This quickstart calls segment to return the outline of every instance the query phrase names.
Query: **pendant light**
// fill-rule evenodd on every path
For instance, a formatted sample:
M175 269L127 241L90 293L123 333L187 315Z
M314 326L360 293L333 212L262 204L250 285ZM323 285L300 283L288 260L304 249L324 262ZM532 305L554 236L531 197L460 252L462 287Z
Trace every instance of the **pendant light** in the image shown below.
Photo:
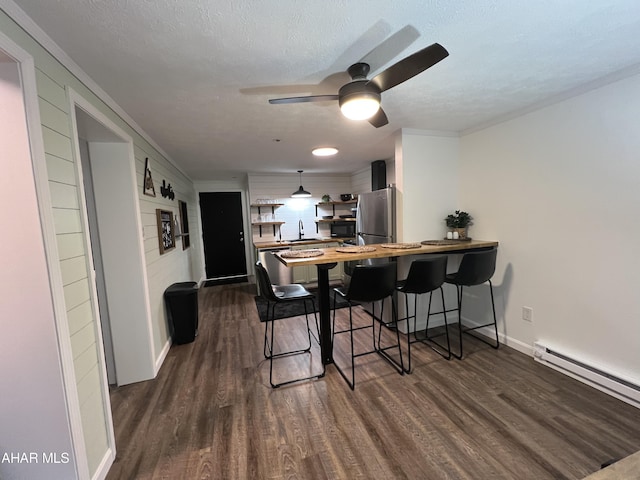
M302 185L302 179L301 181L303 170L298 170L298 172L300 176L300 185L298 190L292 193L291 197L296 198L300 198L311 197L311 193L305 190L304 189Z

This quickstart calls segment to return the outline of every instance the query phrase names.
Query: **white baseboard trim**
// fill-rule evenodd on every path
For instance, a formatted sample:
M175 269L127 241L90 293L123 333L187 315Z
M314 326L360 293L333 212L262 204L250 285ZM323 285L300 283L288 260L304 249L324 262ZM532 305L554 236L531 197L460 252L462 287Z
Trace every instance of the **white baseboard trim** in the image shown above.
M155 365L154 378L156 377L160 369L161 368L168 353L172 344L172 340L170 336L166 342L157 359L156 360Z
M115 449L109 448L106 452L96 471L92 477L92 480L104 480L108 473L115 460Z
M533 355L533 348L532 346L520 341L507 336L503 334L499 333L499 338L501 343L519 352L532 357Z
M533 346L510 337L498 331L498 336L500 343L516 350L528 356L533 356ZM430 319L430 327L438 327L444 325L444 316L441 314L435 314ZM487 327L476 330L477 332L489 338L494 338L494 333L492 327ZM419 331L424 329L426 325L426 319L420 317L417 322L416 329ZM399 325L399 330L406 335L407 332L407 321L402 319ZM463 326L475 326L480 324L469 319L463 318ZM451 320L451 315L455 316L455 323L457 326L457 317L455 313L447 314L449 326L455 324ZM500 329L500 325L498 325L498 330Z

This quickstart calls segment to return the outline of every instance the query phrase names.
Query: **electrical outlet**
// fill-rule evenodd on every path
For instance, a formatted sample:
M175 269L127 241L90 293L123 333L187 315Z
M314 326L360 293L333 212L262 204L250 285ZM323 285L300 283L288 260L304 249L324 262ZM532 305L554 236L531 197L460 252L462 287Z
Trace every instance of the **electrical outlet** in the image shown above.
M523 320L528 322L532 322L533 316L533 309L530 307L523 306L525 307L522 307L522 318Z

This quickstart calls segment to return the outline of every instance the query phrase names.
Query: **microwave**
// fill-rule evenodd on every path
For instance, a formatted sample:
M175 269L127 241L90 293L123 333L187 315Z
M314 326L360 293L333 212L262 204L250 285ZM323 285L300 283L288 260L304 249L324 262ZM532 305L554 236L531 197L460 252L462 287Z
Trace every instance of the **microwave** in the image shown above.
M342 238L351 238L355 237L355 228L356 226L355 221L336 221L331 223L330 229L331 237Z

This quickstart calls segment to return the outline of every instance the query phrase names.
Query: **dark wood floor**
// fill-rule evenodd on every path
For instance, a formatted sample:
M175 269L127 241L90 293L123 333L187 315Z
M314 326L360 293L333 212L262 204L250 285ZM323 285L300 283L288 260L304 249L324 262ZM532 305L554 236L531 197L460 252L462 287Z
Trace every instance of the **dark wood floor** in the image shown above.
M107 479L356 479L579 479L599 469L601 462L640 451L640 411L558 373L509 348L494 349L465 337L466 358L448 362L420 344L413 351L414 373L401 377L377 354L358 359L356 392L352 392L332 365L323 379L271 390L268 380L269 365L262 357L263 325L259 323L254 301L255 287L249 283L205 288L200 291L200 331L195 343L173 346L156 380L117 388L111 393L118 454ZM275 369L282 376L319 367L317 349L310 368L308 355L278 360ZM301 340L297 332L303 323L299 319L278 321L288 341Z

